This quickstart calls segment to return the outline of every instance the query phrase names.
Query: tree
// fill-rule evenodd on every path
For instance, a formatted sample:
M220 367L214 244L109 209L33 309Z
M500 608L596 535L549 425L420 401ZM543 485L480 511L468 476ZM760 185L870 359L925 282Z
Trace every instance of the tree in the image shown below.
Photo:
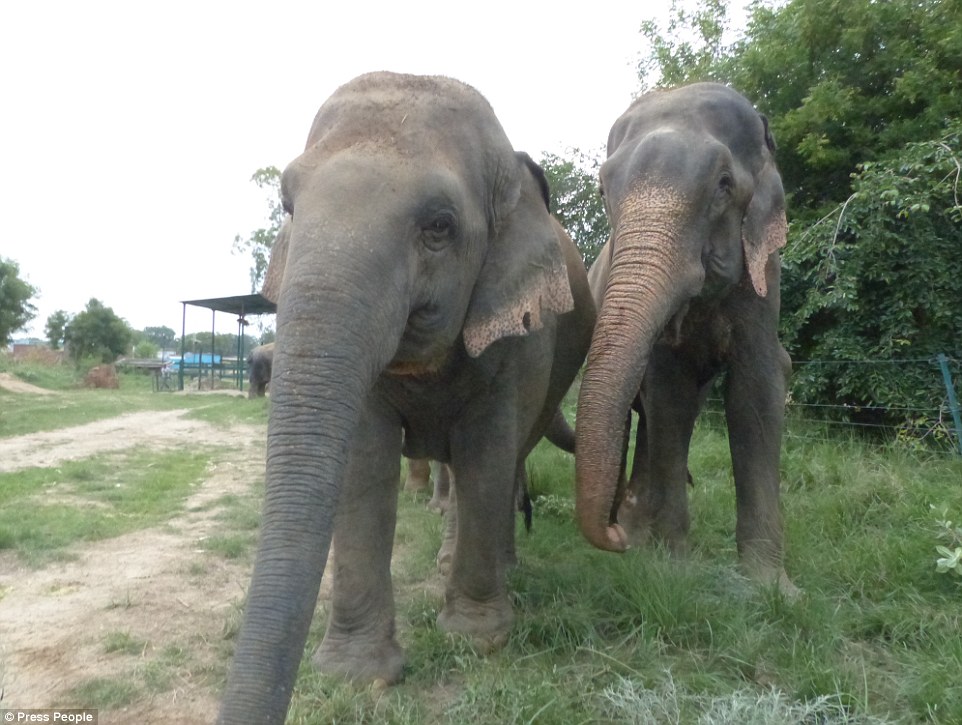
M30 301L39 291L20 277L19 265L12 260L6 260L0 257L0 347L4 347L8 344L13 333L25 327L36 315L36 308Z
M692 11L679 6L678 0L672 0L667 27L663 30L655 19L642 22L641 33L649 45L649 51L638 64L638 73L643 92L658 87L670 87L696 81L726 81L724 61L731 52L731 48L722 43L728 30L726 0L704 0Z
M819 375L805 375L798 387L804 398L863 406L880 405L930 409L932 400L941 400L945 388L927 364L892 377L833 363L842 359L929 359L942 352L962 361L962 187L962 121L954 119L939 139L908 144L901 153L877 162L864 162L853 176L852 193L842 209L798 233L784 256L785 273L795 281L786 326L786 343L813 359L827 361L818 368Z
M255 170L251 179L259 188L267 190L268 218L268 226L254 230L246 238L236 235L233 244L234 254L250 254L252 261L250 271L251 293L258 291L262 285L268 264L273 243L282 223L284 215L280 192L280 184L281 172L277 167L269 166Z
M127 352L133 337L132 331L125 321L116 315L111 308L105 306L98 300L92 297L87 304L85 310L75 315L66 328L65 337L65 346L71 358L77 361L95 358L105 362L112 362Z
M174 330L166 326L144 327L143 332L147 340L155 345L162 350L171 349L176 338L176 334Z
M63 310L57 310L48 317L45 326L45 334L48 340L50 347L54 350L60 349L64 342L66 328L70 321L70 316Z
M584 258L586 265L590 266L608 237L609 229L603 201L599 192L598 174L600 163L596 157L589 156L577 149L570 149L571 159L566 159L550 153L544 154L539 162L545 173L550 189L551 211L570 235Z

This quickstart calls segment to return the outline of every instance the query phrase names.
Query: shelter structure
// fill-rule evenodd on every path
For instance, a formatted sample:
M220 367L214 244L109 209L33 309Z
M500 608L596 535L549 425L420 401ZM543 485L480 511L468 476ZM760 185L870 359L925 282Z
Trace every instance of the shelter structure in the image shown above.
M248 315L272 314L276 312L276 304L259 293L218 298L182 301L183 309L181 343L181 361L178 374L178 390L184 390L184 380L186 345L186 309L188 305L212 309L212 325L210 366L211 380L213 384L215 354L214 345L216 326L216 312L223 312L237 315L238 330L237 334L238 342L237 356L238 364L236 372L239 387L242 391L245 376L244 331ZM199 362L199 374L203 376L203 353Z

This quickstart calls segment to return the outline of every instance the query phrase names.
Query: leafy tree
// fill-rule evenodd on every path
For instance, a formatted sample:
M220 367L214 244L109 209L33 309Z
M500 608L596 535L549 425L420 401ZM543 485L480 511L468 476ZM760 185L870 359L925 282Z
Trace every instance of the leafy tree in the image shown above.
M135 358L142 359L152 359L157 357L157 354L160 350L159 346L153 342L145 338L138 342L134 345L133 354Z
M133 337L132 331L126 322L115 314L113 310L94 298L90 298L85 310L75 315L68 325L65 332L65 346L71 358L77 361L95 358L105 362L112 362L127 352Z
M226 357L235 357L238 349L238 336L233 333L216 333L214 337L214 354ZM186 338L186 352L211 354L211 331L189 333ZM243 342L245 352L258 345L257 339L245 333ZM179 350L180 341L176 340L176 346Z
M786 274L795 280L786 325L786 342L809 357L826 361L814 374L806 373L796 386L804 398L859 405L895 405L921 408L942 397L944 390L931 365L901 367L898 376L840 365L831 361L859 359L930 359L940 352L962 360L962 213L960 181L962 174L962 121L955 119L940 139L908 144L903 152L883 160L863 163L853 178L853 193L841 210L795 235L783 258Z
M57 310L48 317L45 326L45 334L52 350L56 350L60 349L64 342L66 328L70 321L70 316L63 310Z
M176 337L176 334L174 330L166 326L144 327L143 333L146 339L162 350L172 349Z
M550 153L544 154L539 162L545 173L551 193L551 211L570 235L581 252L587 266L591 265L608 237L609 229L603 201L599 192L598 173L601 161L576 149L570 149L571 159L566 159Z
M262 285L267 268L273 243L282 223L284 215L280 193L281 172L277 167L269 166L255 170L251 179L259 188L267 190L268 216L268 226L251 231L246 238L236 235L233 244L234 254L250 254L252 262L250 270L251 293L258 291Z
M676 0L672 0L666 28L662 29L657 20L648 20L642 23L641 32L648 45L648 52L638 64L638 74L644 92L656 87L670 87L696 81L726 81L726 70L723 64L731 52L731 47L724 44L725 37L729 30L727 16L728 2L724 0L702 0L695 9L687 9Z
M19 265L12 260L6 260L0 257L0 347L6 347L13 333L23 328L36 314L36 308L30 301L39 291L20 277Z

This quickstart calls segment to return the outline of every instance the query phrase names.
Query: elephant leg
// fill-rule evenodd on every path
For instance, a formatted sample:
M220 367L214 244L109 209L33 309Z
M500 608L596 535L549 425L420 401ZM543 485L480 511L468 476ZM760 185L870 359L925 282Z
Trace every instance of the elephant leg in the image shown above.
M627 443L631 425L631 413L628 414L625 449L622 462L621 485L625 487L623 499L618 511L618 521L622 524L629 542L632 546L641 546L647 543L650 533L650 512L638 504L649 499L649 465L647 420L640 402L638 406L638 420L635 435L635 443L630 474L625 484L627 465Z
M457 528L457 489L452 480L449 485L449 489L446 508L443 512L442 527L442 542L436 560L438 571L446 577L450 572L456 546Z
M429 459L408 459L408 473L404 485L405 492L418 492L428 490L431 486L431 468Z
M786 575L783 566L783 530L779 502L780 478L780 452L786 390L790 358L775 340L768 349L754 350L752 355L740 356L731 366L726 380L725 406L734 476L737 509L736 540L741 565L750 577L765 581L775 581L785 594L794 595L798 591Z
M447 511L450 505L449 496L453 477L450 464L438 463L438 469L434 479L433 495L427 506L429 510L437 511L443 514Z
M493 401L494 410L485 410L482 419L496 422L488 428L461 430L452 436L452 458L456 480L452 490L457 493L451 507L457 518L456 541L442 609L437 622L442 630L470 636L477 646L486 651L502 646L513 623L514 616L506 591L504 565L506 547L514 544L506 540L508 522L514 522L514 491L517 461L517 437L514 433L513 416L501 414L499 421L495 416L499 403Z
M395 614L390 567L395 528L399 478L401 437L400 427L387 416L373 413L370 404L359 424L338 506L333 539L333 588L329 619L325 636L312 659L320 670L360 682L382 681L390 685L401 679L405 656L395 637Z
M641 469L632 475L638 488L635 523L638 528L634 536L643 541L649 536L665 544L672 553L684 555L688 550L687 535L690 527L687 485L688 477L687 458L692 433L699 406L699 391L697 383L684 362L670 350L655 348L643 388L645 429L647 433L647 447L642 446Z

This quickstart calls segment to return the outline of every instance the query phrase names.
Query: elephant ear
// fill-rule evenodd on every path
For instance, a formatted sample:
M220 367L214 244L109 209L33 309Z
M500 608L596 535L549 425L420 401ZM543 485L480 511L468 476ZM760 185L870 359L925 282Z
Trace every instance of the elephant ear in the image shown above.
M270 259L261 291L261 295L270 301L276 304L278 300L286 264L291 228L291 215L285 214L284 219L272 246Z
M525 154L517 154L515 160L519 167L514 176L520 176L520 189L505 196L516 200L501 215L495 236L489 247L469 304L463 334L465 347L470 357L478 357L494 342L502 337L526 335L542 328L544 314L560 314L573 310L574 304L560 242L547 209L547 184L542 170Z
M768 259L772 253L785 246L787 239L787 224L784 194L780 177L773 161L769 159L756 179L755 191L742 222L742 240L746 265L753 287L760 297L767 296L767 283L765 271Z

